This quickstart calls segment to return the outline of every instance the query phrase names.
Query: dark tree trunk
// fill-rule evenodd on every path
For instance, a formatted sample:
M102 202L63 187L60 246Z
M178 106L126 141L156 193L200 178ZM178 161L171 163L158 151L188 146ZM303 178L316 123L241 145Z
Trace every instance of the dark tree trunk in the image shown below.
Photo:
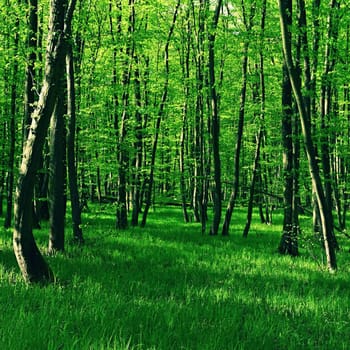
M288 25L288 10L291 0L279 0L280 17L283 48L284 56L295 99L297 104L302 128L304 143L309 165L309 169L313 187L315 190L317 201L320 212L322 231L328 269L331 271L337 270L336 256L334 247L335 245L333 239L334 235L333 230L333 221L329 219L331 211L326 200L321 180L319 167L317 162L315 149L312 138L310 125L307 110L298 81L297 72L292 57L292 52L288 45L288 40L290 27Z
M285 61L283 65L282 84L282 133L283 155L283 177L284 181L283 202L284 211L283 220L282 235L278 249L281 254L288 254L292 256L298 256L298 250L297 231L294 224L294 204L294 179L296 175L296 169L294 169L293 138L293 91ZM288 15L287 19L287 25L291 27L292 25L292 2L290 2L287 11ZM289 31L286 40L286 45L289 51L292 51L292 41L291 34ZM300 42L299 40L297 50L297 62L300 63ZM298 85L300 89L300 69L298 69ZM296 67L299 68L299 63Z
M73 237L73 241L80 244L84 243L82 228L81 209L77 179L77 172L75 158L76 119L76 99L75 82L72 45L68 39L67 46L66 64L67 86L67 113L68 117L67 140L67 162L71 208L72 221ZM71 38L71 33L69 29L69 38Z
M196 65L196 106L194 116L193 144L192 149L194 161L193 170L193 185L192 198L191 202L193 211L194 221L202 223L202 233L205 233L206 219L206 212L203 206L204 198L205 195L203 191L205 184L205 178L204 174L205 170L205 162L209 163L208 158L206 161L204 154L204 106L204 88L205 82L203 68L204 62L204 46L205 24L207 10L205 0L201 0L199 3L198 16L198 30L196 38L196 51L194 57ZM191 12L194 12L194 2L191 0Z
M186 32L184 35L183 43L183 48L180 57L180 61L182 69L182 75L184 83L183 88L184 96L184 100L182 110L182 124L180 140L179 162L180 174L180 181L181 201L183 217L185 223L190 222L187 208L187 204L188 198L187 199L186 176L185 151L188 140L188 113L189 105L188 107L189 93L190 63L191 34L191 27L189 18L190 12L189 14L190 9L187 10L186 15L187 24L185 28Z
M9 128L8 132L9 140L9 157L7 167L8 167L6 188L7 192L6 199L7 197L6 209L6 213L4 225L5 228L10 228L12 221L13 196L14 180L14 167L16 136L16 129L17 97L17 92L18 66L18 60L17 56L19 44L19 19L17 16L15 22L14 41L13 70L10 91L11 96L10 115Z
M222 196L221 173L220 144L220 127L219 104L219 99L216 87L215 68L215 52L214 47L216 30L222 5L222 1L218 0L215 10L211 26L209 29L208 38L208 60L209 82L209 95L210 101L211 123L211 138L213 154L214 172L214 182L213 203L214 215L209 234L212 235L217 235L218 233L221 218L222 204Z
M128 226L128 212L127 189L127 179L128 175L127 170L129 166L129 151L126 142L126 138L128 131L128 123L130 118L129 103L129 94L132 64L134 52L134 40L133 35L135 28L135 13L134 0L129 0L130 13L129 14L128 37L126 47L125 58L123 70L122 85L123 89L122 100L122 108L123 108L117 136L118 136L117 146L118 150L118 200L116 212L116 229L126 229Z
M36 53L38 44L38 0L28 0L28 12L27 19L28 25L27 44L29 52L27 56L27 62L25 76L24 110L23 131L23 137L22 139L23 143L27 139L31 122L31 116L33 112L36 99L36 72L35 65L37 57ZM40 228L40 216L39 209L41 205L40 199L34 197L33 206L33 228ZM34 195L36 197L39 195L38 188L42 185L40 184L35 186ZM41 180L43 176L38 176L36 180Z
M141 101L141 80L139 68L139 60L137 56L135 58L136 67L135 72L135 80L134 84L135 92L136 109L135 114L135 120L136 124L135 129L135 134L136 140L134 144L135 152L136 152L135 157L134 164L135 172L133 178L132 208L131 226L138 226L139 214L141 210L141 174L142 164L143 142L142 117L141 110L142 106Z
M250 227L252 217L253 207L253 202L254 198L255 186L258 174L259 165L260 157L260 152L263 135L263 132L261 128L259 129L256 139L256 147L254 161L252 177L249 193L249 197L247 213L246 224L243 233L243 237L247 238Z
M297 237L294 236L293 217L293 188L294 180L293 157L293 130L292 125L293 121L292 93L292 89L286 65L284 65L283 68L282 95L282 131L283 153L283 176L284 180L283 203L284 208L283 217L283 231L280 243L278 249L280 253L294 256L298 255ZM291 7L287 9L289 14L288 21L288 25L292 24L291 17ZM288 40L289 49L291 49L291 39L289 36Z
M327 21L327 36L324 60L324 70L322 75L321 84L320 109L321 121L321 155L324 176L325 198L330 211L328 214L328 220L331 221L333 227L333 217L332 213L333 205L333 188L336 184L332 180L330 154L333 143L331 139L333 132L330 131L329 123L332 101L332 80L331 75L333 72L335 64L336 48L338 36L338 27L339 19L338 14L340 6L338 0L332 0L329 9L330 12ZM333 237L332 241L337 250L339 247L333 231Z
M49 32L47 50L47 55L43 85L40 94L38 104L33 113L32 121L27 140L24 147L22 161L20 168L15 200L15 223L13 239L14 251L24 279L28 282L38 282L53 281L53 275L51 270L41 254L35 242L32 229L32 204L35 175L38 168L42 150L50 120L52 114L57 100L58 88L56 82L64 75L64 60L65 56L64 39L64 18L66 5L66 1L62 0L52 0L50 10ZM68 22L74 11L70 11L66 17Z
M62 76L59 83L60 87L55 108L51 118L50 133L50 154L49 177L49 186L48 190L49 196L50 226L49 245L48 249L49 253L53 253L56 251L63 251L64 249L65 210L66 201L65 194L65 180L66 176L65 157L66 146L65 139L65 130L64 115L66 111L65 100L63 93L63 87Z
M5 168L6 168L3 156L0 161L0 209L0 216L4 215L3 214L3 203L4 191L5 185L4 187L5 181ZM6 138L6 123L4 122L0 124L1 126L1 136L4 141ZM3 142L1 146L1 154L5 154L5 143Z

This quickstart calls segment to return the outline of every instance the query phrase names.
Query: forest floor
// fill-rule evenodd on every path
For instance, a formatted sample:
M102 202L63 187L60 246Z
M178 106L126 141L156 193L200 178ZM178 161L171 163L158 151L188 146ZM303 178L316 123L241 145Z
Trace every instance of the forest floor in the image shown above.
M65 253L46 257L57 278L57 283L44 287L26 285L22 280L12 250L12 231L0 229L0 349L8 350L73 349L121 349L191 350L272 349L349 349L350 333L350 264L349 241L341 242L342 248L338 255L339 271L333 275L327 272L322 252L309 234L305 231L301 240L301 256L294 258L278 255L277 248L281 233L281 214L275 214L275 224L268 226L255 222L246 240L242 238L246 210L238 208L234 215L230 237L201 236L199 224L183 224L180 208L159 208L151 212L146 228L131 228L122 232L114 230L114 207L93 207L89 213L84 213L83 231L87 242L83 248L67 245ZM47 228L34 233L42 251L47 245ZM304 227L310 226L310 219L304 217Z

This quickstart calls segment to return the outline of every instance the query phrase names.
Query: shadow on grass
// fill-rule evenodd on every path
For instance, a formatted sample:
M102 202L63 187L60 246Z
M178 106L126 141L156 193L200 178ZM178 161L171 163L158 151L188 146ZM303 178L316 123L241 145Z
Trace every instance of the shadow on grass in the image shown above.
M332 299L342 300L344 305L350 304L345 276L330 277L314 270L295 259L280 256L275 252L279 238L275 231L251 234L246 240L236 233L226 237L201 236L198 224L180 224L181 212L171 209L152 213L145 229L135 228L124 231L114 231L114 214L91 213L85 220L86 245L81 248L67 245L67 252L46 258L61 283L45 289L31 289L21 301L26 307L25 322L31 318L46 330L50 319L50 334L56 334L52 348L80 348L113 348L113 342L119 339L131 340L131 348L144 349L294 349L335 348L331 342L341 339L348 323L347 309L332 307ZM12 250L0 248L0 262L8 270L17 265ZM38 233L43 241L47 240L46 232ZM37 348L32 343L26 348ZM128 348L115 346L118 350ZM32 300L32 293L38 297ZM40 308L32 307L39 304Z
M154 346L158 349L232 349L237 348L248 349L258 346L262 349L316 348L321 345L327 347L334 335L343 333L345 328L339 328L338 319L345 319L333 310L327 310L327 325L321 321L324 313L318 314L318 309L333 295L328 293L333 290L339 299L348 300L347 282L343 278L331 279L316 273L299 275L293 269L293 260L285 258L272 265L272 259L279 259L266 252L259 258L255 255L243 255L251 249L234 246L231 241L223 241L219 244L210 237L201 243L194 239L186 242L170 237L148 232L144 240L137 234L128 238L129 233L116 235L115 239L101 238L100 245L73 252L71 258L60 256L55 257L55 264L65 266L59 273L66 278L70 276L78 277L78 286L73 280L66 286L81 290L83 299L87 289L99 287L96 303L99 307L99 317L95 324L101 323L108 334L115 328L123 329L123 333L132 337L132 342L136 347L141 338L145 349ZM93 344L96 338L93 334L84 334L84 341ZM115 319L115 325L111 327L111 317ZM236 250L227 250L227 244ZM82 323L88 323L88 314ZM313 304L312 299L316 299L318 304Z

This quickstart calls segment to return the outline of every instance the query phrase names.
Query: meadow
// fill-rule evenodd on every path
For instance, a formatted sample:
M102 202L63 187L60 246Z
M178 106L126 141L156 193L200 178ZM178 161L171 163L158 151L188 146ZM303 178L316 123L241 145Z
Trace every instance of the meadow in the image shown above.
M349 240L340 236L342 249L338 253L339 272L332 274L327 272L321 249L308 230L310 219L303 217L304 230L301 240L301 255L296 258L278 255L277 248L280 239L282 214L276 213L274 225L261 225L255 217L247 239L242 238L245 210L239 209L235 211L230 237L201 236L199 224L183 224L179 208L158 208L151 212L146 228L131 228L122 232L114 230L114 207L94 207L83 216L86 244L82 248L67 244L65 253L46 257L56 276L56 283L48 286L28 286L23 282L12 251L12 231L0 229L0 349L11 350L70 349L119 349L192 350L263 349L349 349L350 333L350 304L349 281L350 265ZM38 243L43 251L47 244L47 228L34 232Z

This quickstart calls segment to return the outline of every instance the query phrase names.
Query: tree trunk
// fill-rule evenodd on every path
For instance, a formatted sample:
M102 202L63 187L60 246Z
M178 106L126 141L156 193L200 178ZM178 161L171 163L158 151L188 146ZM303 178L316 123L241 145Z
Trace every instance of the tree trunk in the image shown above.
M25 99L24 108L23 138L24 142L27 139L31 122L31 117L34 107L33 105L35 101L35 75L35 62L37 57L36 53L37 47L38 23L38 0L29 0L28 19L28 23L29 27L27 41L29 52L27 59L26 71L25 90L24 101Z
M321 84L320 109L321 123L321 154L324 178L325 196L329 210L328 216L328 220L331 221L333 227L333 217L332 213L333 205L333 188L336 184L332 180L330 157L331 150L333 143L330 138L333 132L330 131L329 123L332 101L332 84L333 86L331 75L333 72L335 64L336 48L338 36L338 27L339 19L338 14L340 6L338 0L332 0L329 9L330 12L327 21L327 36L324 60L324 70L322 75ZM333 231L333 237L332 241L337 249L339 248L336 238Z
M234 155L234 171L232 190L227 207L226 211L225 218L222 229L222 235L227 236L229 233L229 228L233 211L234 209L239 187L240 160L243 132L245 109L246 94L247 86L248 55L249 43L249 37L245 39L243 52L242 67L242 82L240 96L240 105L238 123L237 132L237 136ZM247 19L245 11L243 6L243 16L247 33L251 31L253 15L252 8L249 18L249 23Z
M24 147L15 198L15 223L13 239L14 251L24 279L28 282L38 282L53 281L53 273L42 256L35 242L32 229L32 203L35 175L39 165L39 162L51 116L57 99L58 87L56 83L64 75L64 60L65 56L64 39L64 18L66 5L66 1L62 0L51 0L50 11L49 30L44 79L38 102L32 117L32 121L27 140ZM66 16L66 20L70 21L73 12L73 8Z
M64 115L66 111L65 104L65 99L63 95L64 92L62 78L58 81L59 88L57 100L54 111L51 118L50 133L50 154L49 177L49 186L48 190L49 196L50 226L49 245L48 249L49 253L53 253L57 251L64 251L64 245L65 213L66 198L65 200L65 180L66 176L65 155L66 148L65 137L65 130Z
M17 97L17 92L18 66L18 60L17 56L19 44L19 19L20 18L16 17L15 24L14 38L14 42L13 67L12 78L10 90L11 98L10 112L9 131L8 133L10 145L9 146L9 157L7 167L8 168L7 175L6 183L7 195L7 203L5 220L4 225L5 228L10 228L12 221L13 194L14 182L14 161L15 157L16 129Z
M124 66L122 75L123 75L121 84L123 88L122 101L122 113L118 132L117 136L118 136L117 146L118 150L118 199L116 214L116 229L126 229L128 225L128 214L127 191L127 170L129 166L129 151L127 148L126 141L128 129L128 123L130 118L129 103L129 91L130 87L132 63L134 54L134 40L133 35L135 28L135 15L134 0L129 0L130 13L129 14L128 35L127 39Z
M309 166L309 169L313 186L314 187L320 212L321 221L327 264L330 271L333 271L337 269L336 257L333 238L334 236L333 231L332 220L329 219L329 213L331 213L331 209L326 201L316 157L315 149L313 144L310 125L308 118L307 110L305 105L300 86L298 83L297 73L293 62L291 50L288 41L290 27L288 27L288 10L291 0L279 0L280 18L282 38L284 57L286 64L293 91L298 108L302 129L303 138Z
M253 208L253 204L255 188L258 172L260 157L260 152L263 135L263 132L261 126L256 137L256 147L254 161L252 177L250 188L248 205L246 223L243 233L243 238L247 238L251 223Z
M292 89L286 65L284 63L283 70L282 95L282 131L283 153L283 174L284 182L283 201L284 209L282 235L278 249L281 254L288 254L294 256L298 255L297 237L294 236L293 217L293 193L294 175L295 177L293 166L293 134L292 121L293 117L292 96ZM288 6L288 25L291 25L292 21L292 8ZM289 49L291 50L291 36L288 40Z
M248 41L244 45L244 50L242 66L242 86L240 96L240 105L238 125L237 132L237 136L235 148L234 159L234 176L232 190L229 201L226 211L225 218L222 230L222 235L229 235L229 228L238 192L239 186L239 178L240 160L242 141L244 121L245 107L246 92L247 78L248 56Z
M178 12L180 5L180 0L178 0L174 13L171 25L168 34L164 50L165 66L165 80L163 90L162 99L161 99L157 118L155 128L155 132L153 144L152 149L149 178L147 180L145 192L145 206L141 223L141 227L145 227L147 220L147 216L152 203L152 194L154 182L154 173L156 154L158 142L161 121L163 116L168 94L169 67L169 46L172 35L174 30Z
M220 152L220 127L219 104L219 100L216 87L215 68L215 53L214 46L215 42L216 30L222 5L222 1L218 0L214 14L211 27L209 28L208 39L208 57L209 85L210 113L211 111L211 138L213 154L214 172L214 184L213 202L214 216L210 231L210 235L217 235L218 233L221 218L222 204L221 165Z
M141 110L142 106L141 99L141 86L139 66L139 60L137 55L135 58L136 69L135 70L135 80L134 84L135 94L136 109L135 114L135 120L136 124L135 129L135 134L136 140L134 143L135 153L136 151L134 163L135 172L133 176L133 182L132 205L132 213L131 226L138 226L139 214L141 210L141 201L140 203L141 195L141 177L142 163L143 141L142 118Z
M84 243L83 234L81 224L82 224L80 202L77 180L77 171L75 161L75 146L76 124L76 98L74 72L72 44L68 41L67 46L66 64L67 86L67 112L68 118L67 141L67 161L69 185L70 196L73 234L73 241L80 244ZM70 39L72 34L68 33Z

